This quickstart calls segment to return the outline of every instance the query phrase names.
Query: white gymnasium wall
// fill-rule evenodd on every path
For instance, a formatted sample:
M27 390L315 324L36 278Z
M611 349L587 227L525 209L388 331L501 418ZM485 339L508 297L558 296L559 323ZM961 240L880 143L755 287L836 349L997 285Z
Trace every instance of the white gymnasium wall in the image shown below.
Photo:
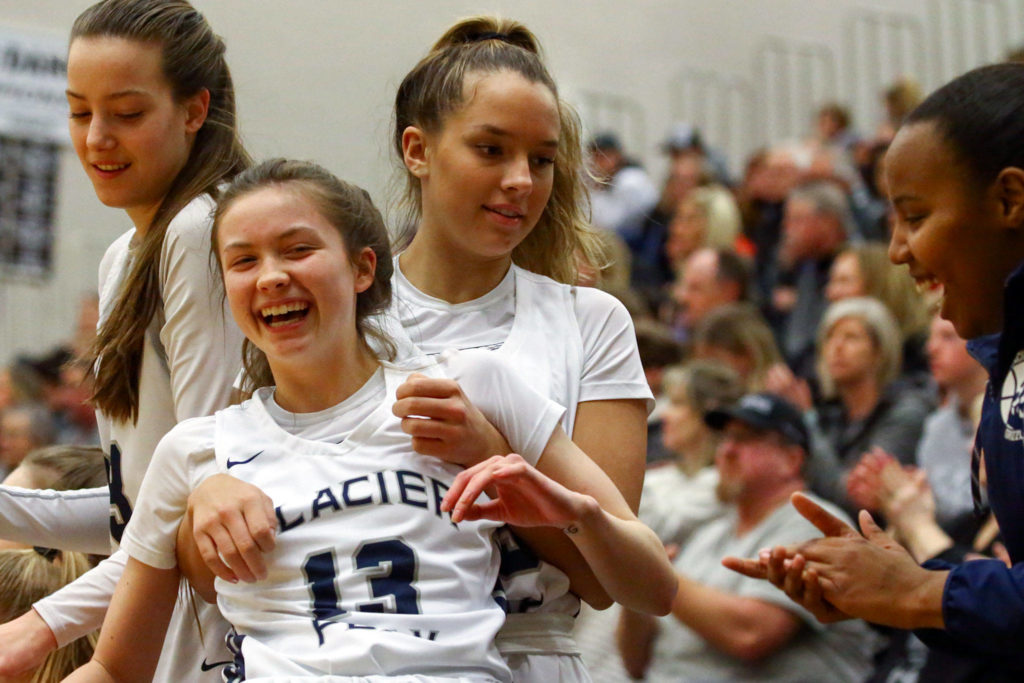
M367 187L379 203L385 203L394 169L388 146L390 103L399 80L448 25L463 15L495 12L522 20L541 37L552 70L564 93L594 126L617 127L631 149L658 175L663 168L656 144L674 117L695 118L736 163L763 141L801 133L810 126L810 107L831 96L852 104L861 128L871 131L878 115L877 85L904 71L915 71L928 89L963 69L997 56L1004 45L1024 37L1023 0L538 0L379 0L373 3L350 0L194 0L228 44L244 137L255 156L284 155L317 160L346 178ZM106 245L128 225L123 213L100 206L69 149L63 154L56 221L57 243L53 278L40 284L0 280L0 363L20 351L41 352L69 334L79 293L94 288L97 263ZM63 35L89 0L0 0L0 25Z

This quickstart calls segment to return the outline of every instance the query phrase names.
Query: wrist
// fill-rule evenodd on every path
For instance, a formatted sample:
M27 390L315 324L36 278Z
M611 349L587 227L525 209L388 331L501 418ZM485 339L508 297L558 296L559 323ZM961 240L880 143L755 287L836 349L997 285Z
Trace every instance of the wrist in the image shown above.
M901 528L901 535L909 551L917 562L922 562L944 551L953 545L952 539L939 527L932 521L912 526L908 525L905 529Z
M573 518L560 526L567 535L574 536L595 530L604 520L604 513L600 506L594 498L588 495L578 494L580 499Z
M57 649L59 644L53 631L47 623L33 607L26 613L25 617L29 621L30 631L30 638L34 651L44 654L48 653Z
M895 623L891 625L906 629L930 628L939 629L945 628L942 610L943 597L948 571L933 571L920 568L920 578L896 600L897 613L903 617L905 623Z

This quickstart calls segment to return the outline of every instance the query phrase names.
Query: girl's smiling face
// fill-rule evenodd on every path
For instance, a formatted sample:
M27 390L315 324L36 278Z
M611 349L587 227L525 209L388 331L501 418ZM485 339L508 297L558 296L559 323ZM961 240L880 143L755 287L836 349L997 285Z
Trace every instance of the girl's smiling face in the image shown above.
M977 188L968 170L956 156L934 122L922 121L905 126L896 137L886 157L886 172L895 218L889 254L894 263L907 265L920 289L942 289L941 316L952 322L961 338L970 338L999 331L1002 324L1003 282L1016 263L1016 251L1008 241L1010 231L1005 229L998 186Z
M411 173L419 179L422 192L422 220L419 231L446 246L451 252L476 259L506 259L537 224L550 198L554 180L554 166L560 131L558 107L554 93L544 84L530 81L516 72L468 73L463 84L466 100L462 107L445 118L439 131L426 131L410 126L403 135L405 162Z
M178 101L162 69L162 47L158 44L113 37L84 37L74 39L69 49L68 76L69 131L74 148L101 201L109 206L125 209L139 229L145 230L175 178L186 164L196 133L205 121L210 95L206 90Z
M217 250L222 269L226 294L233 316L246 337L266 354L276 377L281 363L316 363L326 367L325 360L340 355L342 349L358 349L359 339L356 324L356 296L372 285L376 263L374 251L367 246L353 260L338 229L319 213L300 188L276 185L259 189L236 199L223 215L218 225Z

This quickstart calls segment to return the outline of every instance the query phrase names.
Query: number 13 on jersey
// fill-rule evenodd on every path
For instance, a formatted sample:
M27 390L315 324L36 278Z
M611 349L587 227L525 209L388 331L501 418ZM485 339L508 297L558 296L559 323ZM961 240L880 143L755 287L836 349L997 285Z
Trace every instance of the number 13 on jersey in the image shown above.
M331 548L310 553L303 562L302 569L311 597L312 620L320 645L324 644L323 630L350 612L413 614L420 613L419 594L413 582L417 574L417 560L413 549L398 538L364 542L351 557L351 570L339 565L339 560L344 563L347 558L339 558L335 549ZM369 599L341 596L338 577L350 571L365 578Z

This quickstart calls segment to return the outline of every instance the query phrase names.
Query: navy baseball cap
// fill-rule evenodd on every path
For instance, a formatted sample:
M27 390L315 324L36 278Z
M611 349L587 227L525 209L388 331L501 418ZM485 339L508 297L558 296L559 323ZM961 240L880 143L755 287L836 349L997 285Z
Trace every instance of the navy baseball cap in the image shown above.
M723 430L730 421L737 420L757 429L777 432L789 441L807 450L809 445L809 433L800 411L794 405L777 395L769 393L757 393L745 395L733 405L712 410L705 415L704 421L711 428L717 431Z
M614 132L606 131L598 134L593 137L589 144L589 149L592 150L608 151L608 150L621 152L622 148L622 144L618 136Z

